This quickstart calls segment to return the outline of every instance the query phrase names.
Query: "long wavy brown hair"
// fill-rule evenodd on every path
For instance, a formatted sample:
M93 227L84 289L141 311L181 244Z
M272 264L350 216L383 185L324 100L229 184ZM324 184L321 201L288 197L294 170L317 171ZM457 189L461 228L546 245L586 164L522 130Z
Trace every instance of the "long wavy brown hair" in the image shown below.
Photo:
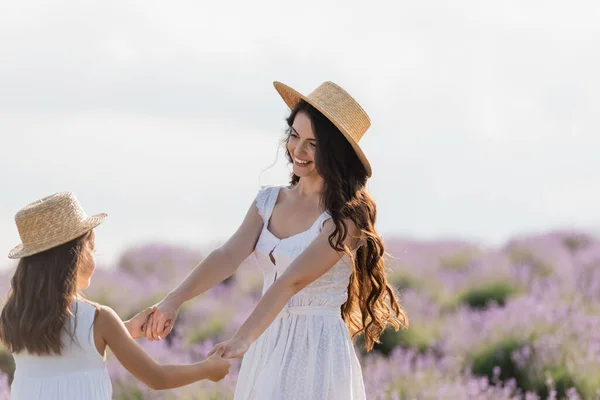
M383 241L376 231L375 226L377 213L375 203L365 189L368 178L366 170L348 141L333 123L307 102L301 100L286 119L288 129L283 141L286 145L291 133L291 127L297 114L303 112L310 118L317 143L315 158L315 164L318 174L324 179L324 186L321 198L321 206L331 215L335 228L329 239L330 246L340 252L345 252L353 262L353 272L350 278L347 301L342 305L342 316L350 332L353 339L363 333L366 350L370 351L375 343L379 343L379 338L386 327L390 325L397 331L408 326L408 318L400 306L396 292L387 282L384 258L385 250ZM353 221L361 233L366 243L358 249L354 258L344 242L348 234L347 220ZM300 178L292 173L290 184L296 185ZM286 147L286 152L289 163L294 162Z
M67 322L68 318L75 318L74 326L76 326L76 311L72 310L72 302L78 294L77 281L79 271L88 261L89 250L94 250L94 231L92 230L85 234L66 243L42 252L20 259L11 282L11 288L0 316L0 339L11 353L18 353L24 350L31 354L40 355L62 354L61 334L65 328L73 341L74 339L74 329L69 330Z

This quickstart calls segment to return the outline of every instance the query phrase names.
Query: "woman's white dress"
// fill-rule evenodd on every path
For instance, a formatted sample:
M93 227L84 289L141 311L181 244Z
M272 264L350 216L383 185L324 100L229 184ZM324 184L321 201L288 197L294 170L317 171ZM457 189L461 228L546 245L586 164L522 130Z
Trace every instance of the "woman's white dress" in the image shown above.
M341 305L347 301L347 290L352 269L349 258L345 255L333 268L291 298L277 318L250 347L243 359L234 396L234 400L366 400L361 368L346 326L341 317ZM255 257L264 275L263 295L275 280L309 245L320 234L324 222L331 216L324 212L308 230L284 239L277 238L268 229L268 223L281 187L263 187L258 194L256 200L258 210L265 223L255 248Z

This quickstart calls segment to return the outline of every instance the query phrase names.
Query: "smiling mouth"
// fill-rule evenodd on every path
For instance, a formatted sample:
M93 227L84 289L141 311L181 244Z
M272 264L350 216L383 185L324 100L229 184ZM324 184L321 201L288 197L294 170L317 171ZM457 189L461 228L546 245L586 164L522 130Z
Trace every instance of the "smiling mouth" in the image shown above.
M311 161L307 161L301 160L297 158L294 158L294 164L301 167L304 167L313 162Z

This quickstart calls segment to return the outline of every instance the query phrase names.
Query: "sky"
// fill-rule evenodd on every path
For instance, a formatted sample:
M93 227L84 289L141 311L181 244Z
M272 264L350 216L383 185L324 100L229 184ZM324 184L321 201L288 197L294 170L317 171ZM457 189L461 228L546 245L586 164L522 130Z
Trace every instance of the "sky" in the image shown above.
M600 23L599 1L379 1L271 1L239 2L43 1L15 2L0 0L0 207L0 242L6 253L20 242L13 216L25 204L55 192L74 190L89 215L106 211L110 217L97 231L99 258L107 264L113 263L124 249L143 243L171 243L207 249L222 242L237 229L261 185L287 183L289 171L279 147L288 111L271 84L277 79L306 94L331 79L351 93L369 114L373 124L360 143L374 170L367 187L378 205L377 229L385 237L407 236L423 240L464 239L495 247L516 236L558 229L576 229L600 234L600 117Z

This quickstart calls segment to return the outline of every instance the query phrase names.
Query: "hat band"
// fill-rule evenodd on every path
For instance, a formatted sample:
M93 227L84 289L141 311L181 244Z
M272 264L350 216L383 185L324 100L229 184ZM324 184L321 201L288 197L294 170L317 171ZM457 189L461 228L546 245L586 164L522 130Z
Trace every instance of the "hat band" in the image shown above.
M22 243L24 247L39 247L58 242L56 240L60 240L78 233L81 229L86 228L85 220L77 223L76 225L74 224L57 231L54 235L48 236L49 235L44 235L38 239L36 238L22 238Z

